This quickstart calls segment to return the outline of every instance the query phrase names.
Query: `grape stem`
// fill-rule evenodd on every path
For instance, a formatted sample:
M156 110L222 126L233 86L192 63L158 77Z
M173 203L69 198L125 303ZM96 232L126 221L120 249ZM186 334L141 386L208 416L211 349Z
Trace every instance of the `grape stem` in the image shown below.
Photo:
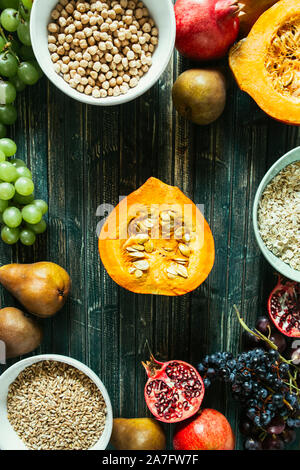
M297 373L300 372L300 368L295 365L292 361L285 358L278 352L278 347L268 338L255 328L255 332L251 329L250 329L242 318L238 309L236 305L232 305L237 315L240 324L246 331L267 343L269 347L277 351L279 356L280 361L286 363L290 366L294 367L295 371L294 378L289 371L290 379L289 383L283 382L288 386L297 390L297 395L299 396L300 389L296 386ZM290 404L287 401L286 404L292 408Z
M12 43L9 41L4 32L4 30L1 25L0 28L0 34L5 41L6 43L4 47L6 53L8 50L16 59L18 62L19 64L20 62L20 60L18 56L12 48Z

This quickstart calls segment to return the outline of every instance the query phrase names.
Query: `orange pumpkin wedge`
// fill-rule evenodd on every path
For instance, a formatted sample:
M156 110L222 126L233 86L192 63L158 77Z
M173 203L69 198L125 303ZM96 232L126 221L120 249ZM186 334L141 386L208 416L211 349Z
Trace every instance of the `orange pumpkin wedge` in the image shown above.
M242 40L231 48L229 56L229 63L238 84L241 89L247 92L266 113L277 120L290 124L300 125L300 39L300 0L281 0L262 14L252 28L247 38Z
M99 238L99 251L101 259L108 273L117 284L135 293L174 296L183 295L197 288L207 277L213 267L215 254L213 237L209 226L198 208L179 188L168 185L158 179L151 177L139 188L121 201L110 214L103 225Z

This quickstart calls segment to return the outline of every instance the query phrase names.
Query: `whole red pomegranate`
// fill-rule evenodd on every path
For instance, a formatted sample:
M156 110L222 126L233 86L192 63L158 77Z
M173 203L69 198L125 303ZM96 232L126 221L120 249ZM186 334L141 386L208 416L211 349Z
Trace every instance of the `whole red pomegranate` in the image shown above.
M200 408L204 395L204 385L201 377L195 368L186 362L175 360L163 363L156 361L152 355L150 361L145 364L143 363L149 378L145 386L144 394L146 403L152 414L160 421L168 423L175 423L186 419L194 415Z
M269 297L268 304L268 311L271 319L280 332L289 337L300 337L300 283L289 280L281 276L278 276L278 282Z
M176 28L176 49L183 55L191 59L201 61L219 59L226 55L229 48L237 38L239 30L239 21L238 16L239 8L237 0L177 0L175 6Z
M235 437L229 423L223 414L213 409L203 409L195 416L177 426L173 438L173 446L175 450L233 450L235 446Z

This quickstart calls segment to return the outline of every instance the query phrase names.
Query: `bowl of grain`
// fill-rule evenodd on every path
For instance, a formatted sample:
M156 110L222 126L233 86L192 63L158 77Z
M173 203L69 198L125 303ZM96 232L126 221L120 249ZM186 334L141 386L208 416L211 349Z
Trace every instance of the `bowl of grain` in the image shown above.
M107 390L99 378L92 370L82 363L69 357L58 355L40 355L22 360L10 367L0 376L0 450L104 450L107 446L111 436L113 419L111 405Z
M253 209L253 223L255 236L260 249L262 253L269 263L280 273L289 279L300 282L300 147L297 147L286 154L277 161L268 171L262 180L256 193Z
M30 24L32 46L38 63L51 82L67 95L77 100L88 104L104 106L119 105L139 97L154 85L167 67L174 48L176 31L174 9L171 0L107 0L103 1L93 0L86 1L64 0L34 0Z

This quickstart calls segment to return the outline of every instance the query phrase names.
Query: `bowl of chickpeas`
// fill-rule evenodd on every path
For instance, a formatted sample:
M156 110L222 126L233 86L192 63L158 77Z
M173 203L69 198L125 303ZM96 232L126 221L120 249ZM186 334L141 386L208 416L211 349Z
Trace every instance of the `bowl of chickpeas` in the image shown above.
M176 30L174 10L171 0L107 0L103 1L93 0L86 1L66 0L35 0L32 9L30 27L32 46L38 63L51 82L68 96L87 104L104 106L119 105L139 97L152 87L159 79L168 65L174 49Z

